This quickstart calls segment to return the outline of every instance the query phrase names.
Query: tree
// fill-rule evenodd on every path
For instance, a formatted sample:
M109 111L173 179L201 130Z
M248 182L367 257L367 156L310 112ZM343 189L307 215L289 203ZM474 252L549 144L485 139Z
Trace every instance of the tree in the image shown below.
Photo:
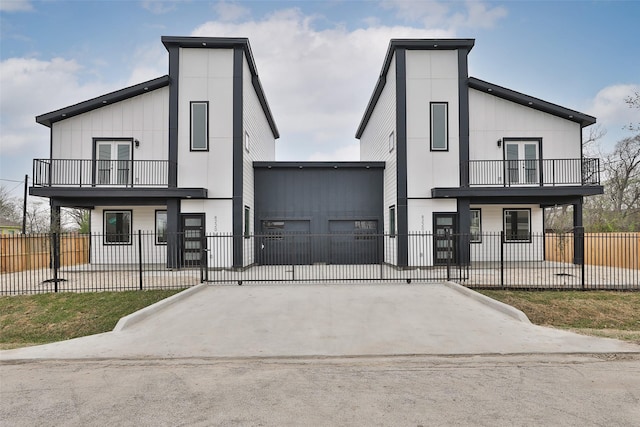
M75 208L65 209L65 214L70 220L73 231L77 231L80 233L90 233L90 214L89 210L85 209Z
M21 222L21 210L20 205L15 198L11 197L10 193L4 186L0 186L0 217L14 222Z
M635 90L634 94L625 98L625 101L631 109L632 108L640 109L640 92L636 91ZM632 131L632 132L639 131L640 133L640 122L636 123L637 124L630 123L626 128Z

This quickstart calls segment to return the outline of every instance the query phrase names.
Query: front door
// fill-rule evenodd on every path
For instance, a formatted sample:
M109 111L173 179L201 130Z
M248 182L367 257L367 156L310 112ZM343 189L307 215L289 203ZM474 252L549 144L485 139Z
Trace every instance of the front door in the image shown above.
M111 185L126 186L131 184L131 164L132 156L131 141L126 140L122 141L96 141L96 162L95 169L96 177L95 181L97 185Z
M508 185L535 185L539 184L538 155L539 150L537 141L505 141L505 163L507 182Z
M433 213L434 239L434 265L445 265L448 263L456 263L456 249L454 233L456 233L457 227L457 214L453 213Z
M205 215L200 212L195 214L182 214L181 218L183 237L182 247L183 255L183 263L185 267L198 267L202 265L206 262L206 253L204 249L206 249L205 232Z

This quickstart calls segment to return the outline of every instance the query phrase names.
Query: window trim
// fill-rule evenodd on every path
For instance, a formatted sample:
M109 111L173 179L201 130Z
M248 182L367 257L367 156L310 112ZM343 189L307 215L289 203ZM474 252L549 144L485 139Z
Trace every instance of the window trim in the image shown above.
M115 209L113 210L103 210L103 244L109 246L118 245L127 245L129 246L133 244L132 234L133 232L133 217L132 210L120 209ZM107 221L106 217L108 213L129 213L129 230L128 234L129 238L127 242L111 242L107 241L107 236L111 233L107 233Z
M205 152L209 151L209 101L190 101L190 151L195 152ZM193 106L200 104L205 105L205 115L206 119L205 124L205 148L194 148L193 139L193 130L194 126L193 119L194 121L193 112Z
M477 212L478 214L478 238L476 239L473 238L473 233L470 228L470 242L470 243L474 244L478 244L482 243L482 216L481 209L477 208L472 208L471 207L470 212ZM472 217L470 214L470 226L471 228L472 222Z
M389 237L391 238L395 238L397 234L396 231L397 224L395 223L397 222L396 217L396 207L395 205L391 205L390 207L389 205Z
M445 152L449 151L449 127L448 106L448 102L430 102L430 151L434 152ZM445 105L445 111L445 148L434 148L434 117L433 119L434 107L436 105Z
M503 221L504 243L532 243L532 229L531 208L503 208ZM509 211L513 211L528 212L528 233L526 239L517 239L517 229L516 232L515 238L507 238L513 236L513 234L507 232L506 219L506 213Z
M165 209L156 209L154 215L155 237L154 242L155 240L155 245L162 246L168 245L167 244L167 232L166 228L167 224L166 223L168 219L166 216L167 214L167 210ZM165 224L164 237L164 241L159 240L160 233L159 235L158 230L158 214L162 212L166 213L165 214Z
M251 211L250 207L245 205L244 208L244 232L243 234L245 239L249 239L251 236L251 226L250 228Z

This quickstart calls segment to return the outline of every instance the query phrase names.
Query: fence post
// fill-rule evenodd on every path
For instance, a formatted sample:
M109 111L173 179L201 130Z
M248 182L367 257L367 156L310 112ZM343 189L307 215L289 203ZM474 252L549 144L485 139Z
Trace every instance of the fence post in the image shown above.
M141 230L138 230L138 248L139 270L139 289L142 290L143 288L143 269L142 252L143 254L142 247L142 243Z
M449 229L445 229L445 244L447 245L446 249L447 257L447 281L451 280L450 279L451 259L453 251L453 244L451 236L450 231Z
M575 228L574 235L574 239L576 239L574 246L574 261L579 262L581 269L581 289L584 290L585 288L585 276L584 243L584 227L580 226Z
M501 231L500 234L500 285L501 289L504 289L504 231Z
M53 240L52 244L53 248L53 261L52 259L53 270L54 292L58 293L58 271L60 264L60 260L59 233L55 232L53 234Z

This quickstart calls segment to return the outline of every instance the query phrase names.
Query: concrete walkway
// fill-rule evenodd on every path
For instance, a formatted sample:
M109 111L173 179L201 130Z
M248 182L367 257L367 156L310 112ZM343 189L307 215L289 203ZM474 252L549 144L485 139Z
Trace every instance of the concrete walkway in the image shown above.
M615 340L583 336L559 330L532 325L521 312L452 283L442 284L318 285L224 286L200 285L121 320L113 332L44 345L0 352L0 360L41 359L99 359L255 357L425 355L569 353L607 353L640 352L640 346Z

